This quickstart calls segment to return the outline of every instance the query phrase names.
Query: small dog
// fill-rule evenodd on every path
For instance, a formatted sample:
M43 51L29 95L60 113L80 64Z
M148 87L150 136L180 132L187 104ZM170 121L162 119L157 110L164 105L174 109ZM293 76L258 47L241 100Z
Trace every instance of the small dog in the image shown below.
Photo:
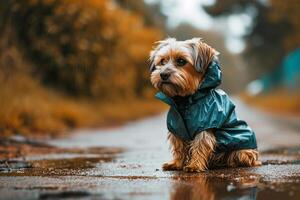
M173 156L173 160L163 165L163 170L183 170L187 172L199 172L218 167L236 167L241 166L248 167L261 165L258 156L255 134L244 121L237 119L235 112L235 106L225 92L219 89L215 89L221 82L221 72L218 59L218 52L198 38L194 38L186 41L178 41L172 37L165 40L157 42L157 46L150 52L150 60L151 82L155 88L161 91L155 96L171 106L167 118L167 126L169 131L168 138L171 144L171 148Z

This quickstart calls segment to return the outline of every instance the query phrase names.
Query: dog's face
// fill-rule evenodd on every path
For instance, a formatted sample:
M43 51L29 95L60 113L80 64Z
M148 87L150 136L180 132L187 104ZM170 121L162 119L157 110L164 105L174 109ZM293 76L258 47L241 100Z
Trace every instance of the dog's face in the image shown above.
M189 40L183 41L178 41L173 38L169 38L158 42L158 44L150 54L150 61L151 81L155 88L163 92L167 95L171 97L176 96L185 96L193 94L197 90L203 79L207 68L212 59L217 56L218 52L203 42L202 42L200 38L194 38Z

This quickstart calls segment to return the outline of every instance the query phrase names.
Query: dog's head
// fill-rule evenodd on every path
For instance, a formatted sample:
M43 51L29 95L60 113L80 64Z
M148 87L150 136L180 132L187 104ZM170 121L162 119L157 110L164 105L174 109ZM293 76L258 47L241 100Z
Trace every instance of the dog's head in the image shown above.
M150 56L150 61L151 81L155 88L161 91L167 95L171 97L176 96L185 96L193 94L197 90L203 79L207 68L210 62L218 55L217 51L205 43L199 38L195 38L188 40L182 41L178 41L173 38L169 38L164 40L157 42L157 46L151 51Z

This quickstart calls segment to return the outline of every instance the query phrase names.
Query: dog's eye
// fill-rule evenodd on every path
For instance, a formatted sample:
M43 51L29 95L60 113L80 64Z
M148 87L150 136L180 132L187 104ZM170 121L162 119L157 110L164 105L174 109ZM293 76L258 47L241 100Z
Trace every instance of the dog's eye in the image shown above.
M162 60L161 58L160 65L165 65L167 62L167 60L163 58Z
M188 62L184 59L182 58L177 58L176 61L176 65L179 66L183 66Z

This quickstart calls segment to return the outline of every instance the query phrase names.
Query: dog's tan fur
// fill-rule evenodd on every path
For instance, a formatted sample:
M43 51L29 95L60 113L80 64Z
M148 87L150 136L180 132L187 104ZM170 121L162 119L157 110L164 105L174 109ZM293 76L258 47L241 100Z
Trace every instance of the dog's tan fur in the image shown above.
M197 177L193 177L193 178L188 180L188 184L178 184L174 185L174 189L171 191L170 195L170 199L173 200L181 200L185 199L194 200L212 200L217 199L216 194L220 191L217 191L217 188L212 180L206 176L198 176ZM184 179L182 183L185 183Z
M216 139L212 131L203 131L202 133L198 134L192 142L190 142L189 147L190 145L189 152L190 158L188 161L187 165L183 168L185 172L186 171L190 172L199 171L203 171L208 169L210 160L212 155L213 155L214 149L216 145Z
M194 38L190 40L182 41L178 41L174 38L170 38L159 42L155 49L150 53L151 71L151 81L155 88L162 91L170 97L177 96L185 96L193 94L204 79L205 73L209 64L212 60L217 58L218 52L214 49L205 43L199 38ZM216 139L212 130L208 130L198 134L193 141L189 143L185 142L178 138L170 132L168 138L169 139L173 156L173 160L170 162L163 165L164 170L182 170L189 172L197 172L220 166L235 167L242 166L246 167L257 166L261 164L258 160L258 151L251 149L229 152L230 153L213 154L216 147ZM171 75L169 78L169 83L166 83L161 80L160 73L167 70ZM177 58L183 58L187 63L182 67L178 67Z
M173 156L173 160L171 162L167 163L164 164L163 167L164 170L182 170L187 159L188 153L188 144L185 142L176 137L175 135L169 132L168 137L168 139L170 143L170 148Z

